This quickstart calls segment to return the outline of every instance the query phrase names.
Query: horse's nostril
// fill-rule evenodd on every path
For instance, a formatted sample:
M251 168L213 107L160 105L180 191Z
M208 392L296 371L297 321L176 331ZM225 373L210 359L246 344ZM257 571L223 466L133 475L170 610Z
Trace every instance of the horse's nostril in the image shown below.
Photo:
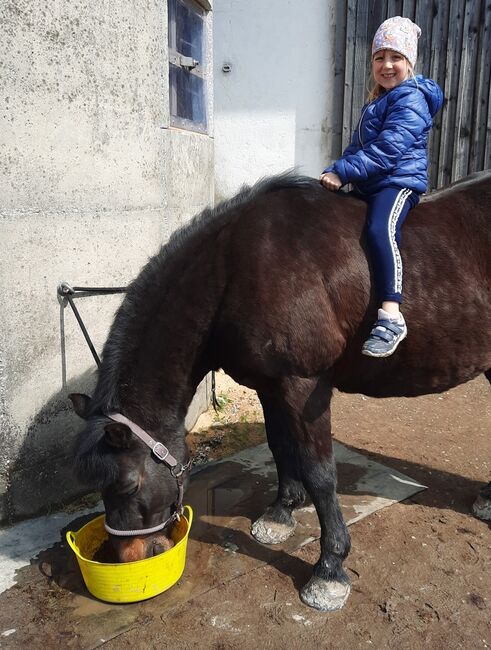
M153 556L155 556L165 552L166 548L165 550L164 545L158 542L154 542L153 547Z
M174 546L174 542L162 534L157 537L153 539L151 545L153 552L153 556L158 555L168 550Z

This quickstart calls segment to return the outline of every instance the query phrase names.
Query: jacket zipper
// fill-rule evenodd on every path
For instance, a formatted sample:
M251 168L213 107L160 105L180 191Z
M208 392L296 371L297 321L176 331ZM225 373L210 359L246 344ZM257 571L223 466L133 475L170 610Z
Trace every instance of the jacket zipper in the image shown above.
M362 149L364 145L361 135L361 128L364 116L372 102L377 100L373 100L373 101L368 103L365 107L360 118L358 126L358 134L361 145ZM359 189L356 184L353 183L353 187L361 194L364 194Z
M360 142L362 147L364 146L364 144L361 135L361 127L364 116L368 108L372 102L369 102L365 107L362 113L358 126L358 133Z

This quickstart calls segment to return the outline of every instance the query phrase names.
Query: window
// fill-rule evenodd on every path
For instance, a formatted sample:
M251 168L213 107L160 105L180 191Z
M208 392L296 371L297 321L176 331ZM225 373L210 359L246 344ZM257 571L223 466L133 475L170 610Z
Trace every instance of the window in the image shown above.
M169 90L171 125L202 132L206 132L207 127L206 104L205 51L205 10L193 0L168 0L169 77Z

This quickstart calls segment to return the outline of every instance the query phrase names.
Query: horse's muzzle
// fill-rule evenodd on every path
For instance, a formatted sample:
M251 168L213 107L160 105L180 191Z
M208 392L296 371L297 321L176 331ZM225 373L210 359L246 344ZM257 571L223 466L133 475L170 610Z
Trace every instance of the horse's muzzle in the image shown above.
M131 562L146 559L160 554L168 550L174 545L173 541L162 534L155 534L144 537L140 537L124 538L111 536L111 544L115 552L118 562L123 563Z

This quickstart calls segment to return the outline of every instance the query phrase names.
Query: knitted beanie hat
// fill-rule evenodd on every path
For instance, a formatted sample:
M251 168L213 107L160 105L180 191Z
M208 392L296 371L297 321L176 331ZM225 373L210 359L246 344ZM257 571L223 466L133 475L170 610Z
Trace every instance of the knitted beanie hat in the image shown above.
M401 16L397 16L388 19L383 22L378 29L374 37L372 45L372 57L377 51L391 49L405 56L414 69L417 56L417 40L421 33L421 29L409 19Z

